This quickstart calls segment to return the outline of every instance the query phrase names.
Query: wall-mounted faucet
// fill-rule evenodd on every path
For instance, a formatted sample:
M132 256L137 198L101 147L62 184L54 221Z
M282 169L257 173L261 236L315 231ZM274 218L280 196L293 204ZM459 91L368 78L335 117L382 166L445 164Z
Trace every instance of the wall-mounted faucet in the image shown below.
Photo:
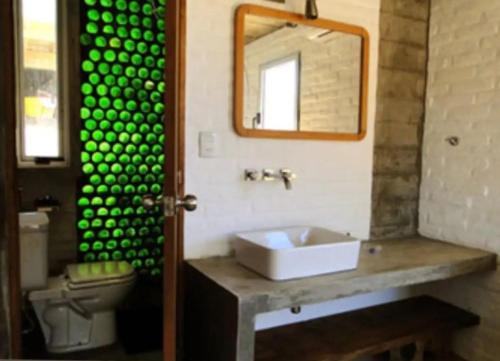
M287 168L283 168L278 171L271 169L265 169L260 172L254 169L245 169L244 173L244 177L245 181L277 181L275 180L283 181L287 190L292 190L292 181L298 177L291 170Z
M296 178L296 175L289 169L284 168L286 169L280 169L280 174L283 181L284 181L285 187L287 190L291 190L292 188L292 180Z

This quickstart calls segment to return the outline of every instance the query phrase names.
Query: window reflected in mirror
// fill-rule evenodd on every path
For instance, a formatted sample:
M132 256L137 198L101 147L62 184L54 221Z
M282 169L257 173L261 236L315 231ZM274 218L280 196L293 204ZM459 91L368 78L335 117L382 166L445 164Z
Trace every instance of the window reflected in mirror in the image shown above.
M306 26L276 21L272 25L257 16L248 16L246 20L245 35L248 41L245 45L245 70L246 74L245 93L245 127L257 129L352 133L359 132L359 111L361 60L361 40L359 36Z
M259 94L251 94L252 85L248 84L248 99L257 96L260 104L259 110L253 119L253 127L258 129L299 130L299 111L300 65L300 54L277 59L261 65L259 72L260 85Z

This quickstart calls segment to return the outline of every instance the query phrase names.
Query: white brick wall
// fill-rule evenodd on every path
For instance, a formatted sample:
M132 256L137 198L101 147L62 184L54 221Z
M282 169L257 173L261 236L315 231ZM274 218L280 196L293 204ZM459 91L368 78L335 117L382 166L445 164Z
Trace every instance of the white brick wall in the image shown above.
M373 151L373 132L378 58L379 0L323 0L317 1L323 17L364 26L371 35L371 53L368 122L368 136L360 142L308 141L256 139L237 137L232 124L233 23L235 10L242 0L193 0L188 2L186 112L186 191L198 194L200 206L198 211L186 217L185 240L186 258L195 258L229 253L231 235L238 231L298 224L311 224L348 232L362 238L369 237ZM293 191L286 191L282 183L245 183L242 178L244 168L289 167L298 175ZM204 159L198 157L198 135L199 131L216 131L220 137L222 153L218 159ZM285 7L268 1L252 1L266 6Z
M247 128L252 127L254 117L260 110L260 75L261 66L270 62L295 54L300 53L301 62L300 97L300 129L304 131L314 131L352 133L358 133L361 60L362 37L335 32L321 39L311 40L310 37L318 33L318 29L310 27L300 27L296 28L284 27L245 46L245 106L244 123Z
M500 224L498 216L500 212L500 123L500 49L500 1L477 0L473 2L458 0L451 1L435 0L432 6L431 18L429 75L423 161L423 179L420 210L421 232L428 235L498 252L500 251ZM462 140L458 147L451 147L445 140L448 136L457 136Z
M460 244L500 252L500 246L500 14L500 0L433 0L431 12L429 78L428 85L420 211L420 232L424 235ZM469 308L483 316L482 327L461 334L456 343L456 350L469 361L496 361L500 352L500 317L498 311L500 300L500 272L437 285L436 294L463 307ZM448 136L458 136L462 142L456 147L450 146L445 140Z
M356 24L366 28L371 35L368 122L368 136L361 142L303 141L239 138L232 129L233 16L238 4L251 2L267 6L284 7L267 1L222 0L192 0L187 2L187 25L186 144L186 190L199 196L200 207L197 212L187 215L185 225L185 247L187 259L227 254L230 250L230 240L233 233L239 231L299 224L316 225L351 233L364 239L369 238L370 226L372 173L373 167L373 138L378 61L378 45L380 0L318 0L322 17ZM243 170L248 167L263 168L268 167L277 168L288 166L299 175L292 191L286 191L281 183L245 183L242 178ZM198 157L198 135L200 131L216 131L220 137L222 153L218 159L203 159ZM303 317L313 317L340 311L336 303L325 306L305 307ZM286 316L285 312L268 315L258 323L258 328L297 320ZM395 298L393 293L370 294L368 304Z

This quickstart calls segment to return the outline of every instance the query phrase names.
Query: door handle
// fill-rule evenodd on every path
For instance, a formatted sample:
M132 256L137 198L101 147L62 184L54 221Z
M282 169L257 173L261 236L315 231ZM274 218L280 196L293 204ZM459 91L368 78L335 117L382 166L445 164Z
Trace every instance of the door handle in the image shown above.
M183 208L185 211L192 212L196 210L198 205L198 201L196 196L189 194L187 195L181 199L177 199L176 202L176 207L179 208Z
M155 197L154 195L148 194L143 197L142 200L143 207L148 210L152 210L157 206L164 206L164 213L166 217L171 217L177 214L179 209L184 209L185 211L192 212L196 210L198 205L198 201L196 196L189 194L182 198L166 196L167 197Z

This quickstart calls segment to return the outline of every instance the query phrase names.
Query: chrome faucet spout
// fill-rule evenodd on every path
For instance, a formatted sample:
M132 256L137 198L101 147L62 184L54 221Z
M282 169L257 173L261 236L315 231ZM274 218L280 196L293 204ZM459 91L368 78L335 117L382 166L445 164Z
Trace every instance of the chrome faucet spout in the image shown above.
M281 169L280 172L281 177L285 185L286 190L291 190L292 188L292 180L296 178L296 175L289 169Z

